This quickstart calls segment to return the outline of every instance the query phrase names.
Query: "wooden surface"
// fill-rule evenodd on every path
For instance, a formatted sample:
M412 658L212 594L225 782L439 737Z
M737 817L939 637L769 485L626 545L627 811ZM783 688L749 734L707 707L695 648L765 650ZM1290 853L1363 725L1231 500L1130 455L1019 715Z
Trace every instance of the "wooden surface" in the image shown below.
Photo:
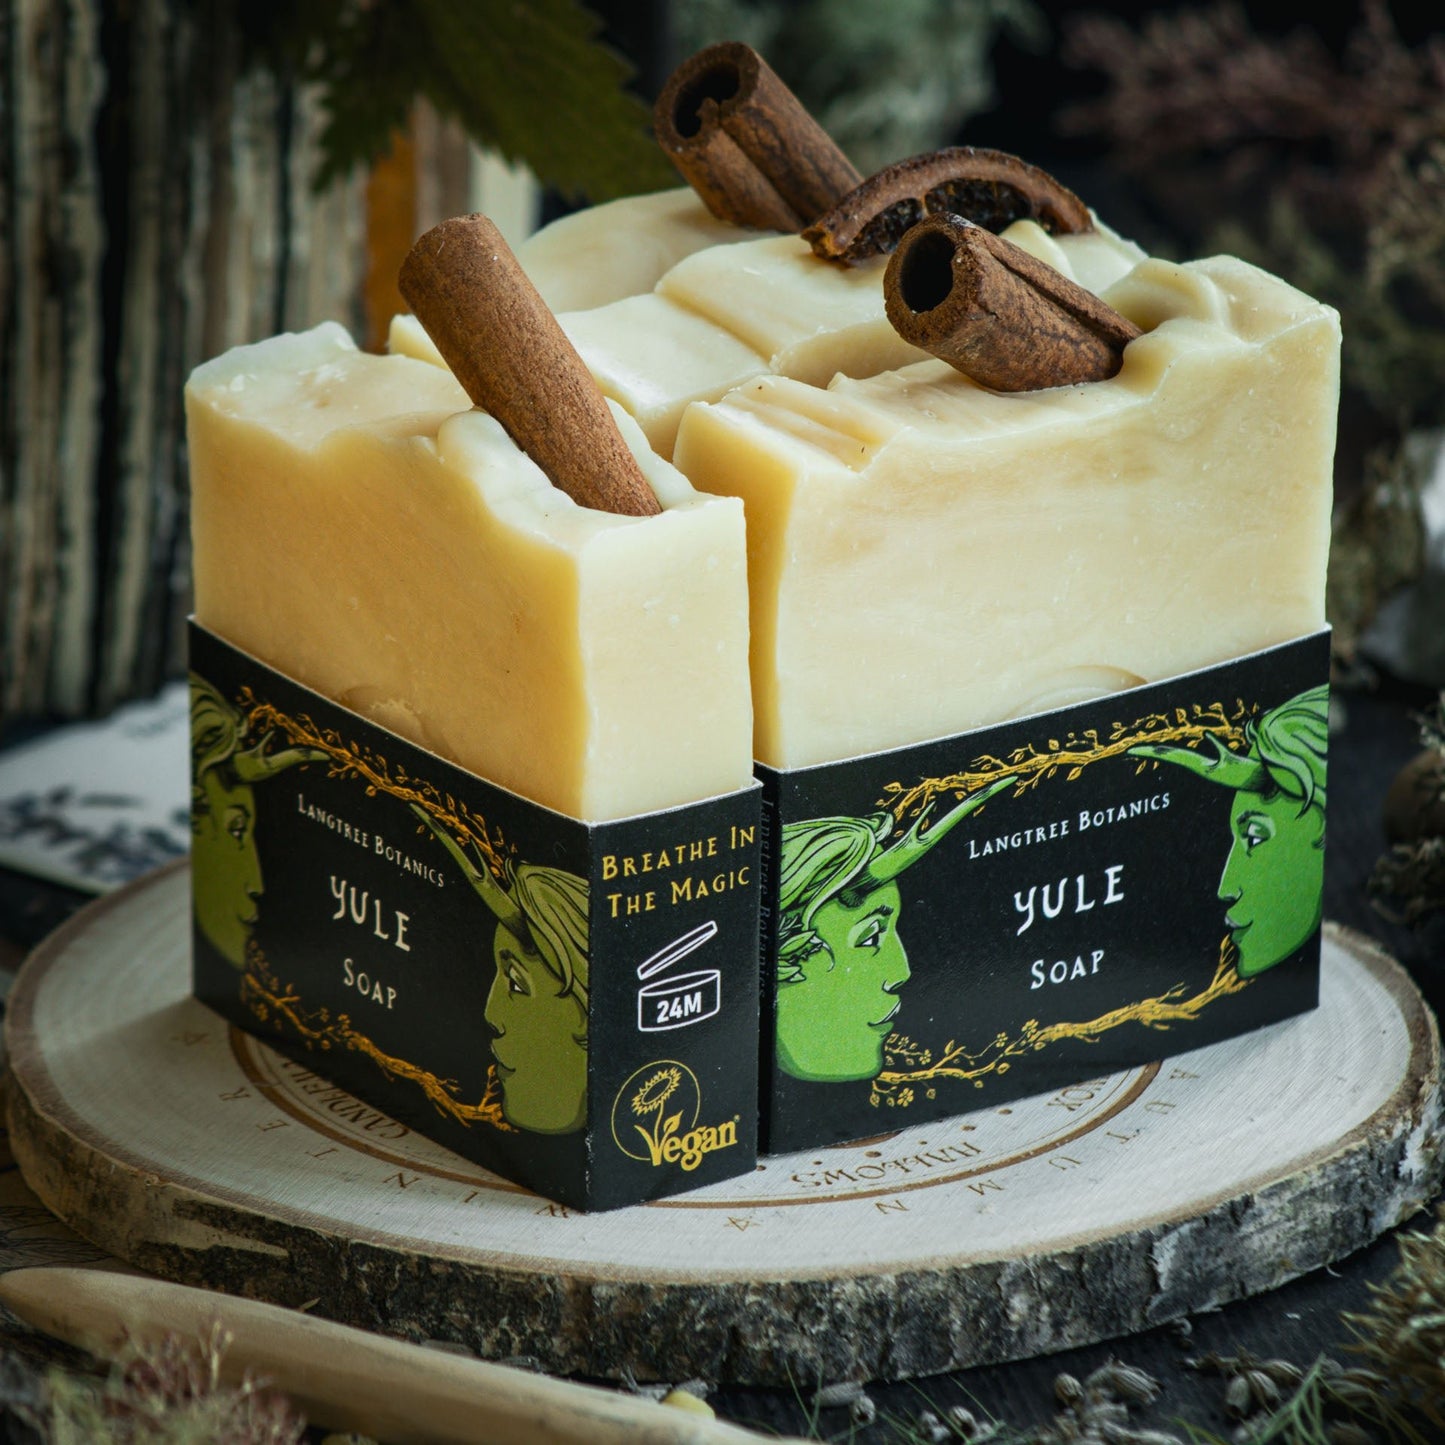
M187 996L186 871L175 867L88 909L33 955L8 1001L12 1146L32 1188L59 1216L108 1251L154 1273L294 1305L314 1299L317 1314L395 1334L456 1340L487 1356L533 1355L554 1371L776 1383L789 1378L894 1378L1039 1353L1138 1329L1281 1283L1359 1247L1410 1213L1439 1187L1438 1044L1431 1019L1405 974L1359 938L1330 930L1321 1010L1254 1035L1079 1088L849 1146L766 1160L754 1175L649 1207L581 1217L468 1165L236 1033Z
M332 317L355 321L364 257L363 183L359 176L313 194L324 108L314 90L259 65L247 67L234 4L189 5L173 0L23 0L0 8L0 343L0 716L102 713L126 697L146 694L183 666L190 574L181 387L193 365L229 346Z

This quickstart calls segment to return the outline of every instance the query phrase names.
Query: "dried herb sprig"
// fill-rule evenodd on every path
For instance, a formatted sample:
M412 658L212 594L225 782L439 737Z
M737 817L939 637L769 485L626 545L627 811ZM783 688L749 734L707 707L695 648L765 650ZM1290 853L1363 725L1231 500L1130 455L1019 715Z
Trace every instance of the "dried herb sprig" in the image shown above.
M1338 60L1308 28L1271 38L1254 32L1243 8L1231 2L1149 18L1137 31L1115 18L1089 15L1070 27L1064 54L1071 63L1104 72L1108 85L1100 101L1072 108L1059 118L1062 129L1103 136L1124 168L1141 180L1186 231L1196 231L1200 217L1224 217L1225 234L1207 225L1190 243L1221 241L1254 253L1297 285L1355 314L1346 314L1347 352L1384 305L1407 330L1440 333L1445 324L1445 35L1410 48L1399 37L1386 0L1363 0L1361 18ZM1372 400L1394 420L1405 402L1415 425L1441 419L1445 408L1436 372L1408 398L1383 377ZM1376 370L1363 356L1350 380L1365 383ZM1261 194L1272 197L1263 229L1257 223Z
M1363 482L1352 499L1338 508L1334 519L1325 607L1334 627L1333 651L1347 660L1355 655L1360 633L1387 595L1419 574L1424 554L1425 534L1419 501L1425 468L1433 458L1406 439L1405 443L1385 442L1369 450L1363 461Z
M1110 88L1101 100L1072 109L1064 118L1066 129L1109 135L1130 167L1142 169L1179 155L1234 154L1251 145L1295 152L1301 163L1310 163L1342 200L1362 181L1379 177L1381 162L1439 131L1445 97L1445 44L1434 40L1416 50L1402 44L1385 0L1365 0L1360 23L1337 60L1311 28L1301 27L1282 37L1261 36L1253 29L1243 6L1231 2L1151 16L1135 32L1125 21L1092 15L1070 26L1065 56L1071 63L1104 71ZM1241 156L1241 170L1265 158L1263 150ZM1331 148L1326 168L1317 164L1320 141Z
M52 1445L212 1445L221 1440L230 1445L299 1445L306 1423L285 1399L252 1380L231 1388L220 1381L220 1363L228 1341L220 1327L194 1343L169 1334L158 1344L139 1350L123 1365L115 1367L103 1383L54 1369L46 1378L51 1413L48 1438Z
M1391 1376L1364 1367L1349 1368L1323 1354L1304 1372L1287 1360L1259 1360L1246 1353L1232 1356L1207 1355L1189 1362L1194 1368L1222 1375L1226 1381L1225 1412L1241 1423L1233 1433L1234 1445L1429 1445L1432 1437L1423 1432L1423 1421L1399 1392ZM1216 1435L1189 1426L1189 1434L1197 1445L1223 1445Z
M1414 925L1445 909L1445 835L1431 828L1397 843L1375 864L1368 885L1380 912L1393 921ZM1421 740L1427 751L1441 760L1436 770L1420 769L1415 772L1416 794L1410 800L1417 818L1436 819L1445 796L1445 693L1433 709L1419 718ZM1445 1311L1445 1263L1441 1265L1440 1308Z
M1411 48L1401 40L1385 0L1364 0L1360 21L1337 60L1307 28L1274 38L1255 33L1242 7L1230 2L1148 19L1137 32L1117 19L1090 15L1071 26L1064 54L1071 63L1103 71L1109 83L1104 98L1061 115L1061 128L1103 136L1124 168L1142 180L1186 228L1190 217L1233 216L1229 240L1253 231L1255 247L1292 281L1332 302L1374 311L1384 299L1403 311L1411 327L1440 330L1445 316L1445 35ZM1440 387L1414 398L1417 423L1440 418ZM1263 231L1255 223L1261 193L1275 202ZM1400 394L1386 385L1379 399L1398 410ZM1207 185L1211 205L1197 206L1200 184ZM1314 239L1312 255L1301 237Z
M1394 909L1382 906L1382 911L1392 919L1412 926L1445 909L1445 838L1433 837L1410 844L1399 844L1377 862L1369 884L1372 893L1402 900L1401 906Z
M1438 1222L1430 1233L1410 1233L1400 1237L1400 1261L1386 1284L1372 1288L1372 1306L1362 1314L1345 1316L1357 1336L1360 1350L1378 1370L1386 1372L1413 1410L1440 1431L1445 1430L1445 1226Z

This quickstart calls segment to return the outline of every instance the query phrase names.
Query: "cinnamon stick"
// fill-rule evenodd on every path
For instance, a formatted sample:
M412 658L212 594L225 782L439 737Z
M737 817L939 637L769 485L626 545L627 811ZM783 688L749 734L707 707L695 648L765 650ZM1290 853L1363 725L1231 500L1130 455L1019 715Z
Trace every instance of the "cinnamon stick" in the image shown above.
M1120 370L1124 347L1141 333L1139 328L1087 291L1023 250L980 226L956 216L936 214L909 230L891 256L884 280L887 316L900 335L989 388L1008 393L1107 379Z
M482 214L447 219L421 237L402 262L399 289L472 401L496 417L518 445L554 483L582 506L626 515L653 516L662 510L590 373L494 225Z
M860 183L861 175L781 79L749 45L725 41L702 49L677 68L664 86L654 109L655 132L662 148L715 216L738 225L797 232Z
M850 265L867 257L892 252L909 228L930 214L955 214L997 233L1019 219L1034 219L1051 233L1078 233L1094 229L1093 217L1081 199L1047 172L1007 152L977 147L950 147L898 161L870 177L842 198L801 233L818 257Z

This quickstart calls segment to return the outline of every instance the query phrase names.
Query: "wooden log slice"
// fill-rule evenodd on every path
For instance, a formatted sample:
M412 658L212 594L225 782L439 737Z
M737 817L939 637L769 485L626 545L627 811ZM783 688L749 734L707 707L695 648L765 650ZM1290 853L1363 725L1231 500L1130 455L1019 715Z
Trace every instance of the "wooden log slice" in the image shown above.
M587 1217L548 1203L457 1158L228 1027L188 996L187 872L178 866L92 906L30 959L8 1005L13 1150L36 1194L84 1236L138 1266L172 1278L295 1306L390 1334L457 1341L490 1358L531 1355L556 1372L780 1383L849 1377L895 1378L1042 1353L1122 1334L1269 1288L1358 1248L1427 1202L1441 1181L1438 1038L1432 1018L1406 974L1359 936L1327 929L1320 1010L1242 1038L1079 1086L847 1146L767 1159L753 1175L658 1204Z

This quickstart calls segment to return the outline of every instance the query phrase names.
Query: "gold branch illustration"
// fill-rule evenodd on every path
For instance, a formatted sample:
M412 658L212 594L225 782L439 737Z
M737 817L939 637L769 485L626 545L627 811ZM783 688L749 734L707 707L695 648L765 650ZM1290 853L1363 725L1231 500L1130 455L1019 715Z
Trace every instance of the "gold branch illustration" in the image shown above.
M973 759L965 770L943 777L922 779L910 786L896 781L887 784L877 806L891 810L899 821L919 811L940 795L962 796L1009 772L1019 778L1011 796L1018 797L1064 769L1067 782L1075 780L1088 765L1124 754L1141 743L1174 743L1197 748L1209 735L1230 746L1245 746L1244 724L1258 709L1237 698L1232 712L1219 702L1149 714L1127 725L1116 721L1102 736L1098 729L1070 730L1061 738L1049 738L1042 747L1029 742L1013 750L1004 758L985 753ZM1141 772L1156 764L1141 760L1134 771Z
M351 773L362 780L370 797L381 791L408 804L417 803L465 840L470 840L497 876L502 873L506 847L500 831L490 831L485 821L462 803L427 780L412 778L403 767L393 768L383 756L346 739L334 729L320 727L306 713L294 718L270 703L258 701L249 687L241 690L240 706L247 716L247 733L280 729L296 744L323 750L331 760L329 767L333 777Z
M332 1017L327 1007L305 1009L295 988L279 984L263 953L253 940L248 947L246 967L239 990L242 1001L260 1021L288 1025L308 1046L326 1050L336 1047L367 1056L388 1078L416 1085L438 1112L468 1127L479 1121L510 1132L511 1128L501 1114L500 1089L494 1067L489 1068L487 1084L479 1103L468 1104L457 1097L460 1085L454 1079L443 1079L379 1048L371 1039L354 1028L345 1013Z
M1002 1032L989 1044L972 1051L950 1039L937 1059L904 1036L891 1035L885 1057L891 1062L913 1062L917 1067L884 1069L875 1079L870 1096L871 1104L905 1105L913 1100L915 1088L943 1079L972 1082L979 1088L984 1076L1007 1073L1013 1061L1067 1038L1094 1044L1106 1032L1131 1023L1166 1032L1173 1024L1193 1020L1217 999L1240 992L1252 981L1239 975L1236 968L1237 950L1227 935L1222 944L1214 976L1207 987L1186 999L1186 985L1178 983L1160 995L1124 1005L1088 1021L1055 1023L1044 1027L1029 1019L1014 1038Z

